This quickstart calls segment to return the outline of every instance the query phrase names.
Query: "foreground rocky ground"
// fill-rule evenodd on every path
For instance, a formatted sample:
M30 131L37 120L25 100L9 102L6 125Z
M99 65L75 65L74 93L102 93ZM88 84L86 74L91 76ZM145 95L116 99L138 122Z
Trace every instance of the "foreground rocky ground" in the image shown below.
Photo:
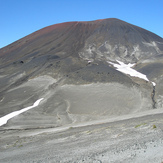
M125 116L121 116L115 119L97 121L77 124L62 127L54 128L38 129L18 130L0 130L0 162L61 162L68 162L72 163L81 162L95 162L93 163L100 162L104 163L110 162L143 163L141 162L157 163L161 163L163 160L163 122L162 117L163 115L162 110L153 110L152 112L144 113L145 114L150 114L145 116L141 113L135 117L132 115Z

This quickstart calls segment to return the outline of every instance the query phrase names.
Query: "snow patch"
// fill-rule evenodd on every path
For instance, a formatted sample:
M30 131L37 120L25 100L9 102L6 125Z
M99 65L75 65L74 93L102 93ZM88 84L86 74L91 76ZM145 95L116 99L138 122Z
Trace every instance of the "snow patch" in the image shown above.
M148 81L150 80L146 77L147 76L131 68L132 67L136 64L130 64L132 63L126 64L120 61L116 60L119 64L114 63L110 62L107 63L109 63L118 69L115 69L125 74L127 74L131 76L137 77L143 79L147 81ZM157 84L153 82L151 82L153 85L154 86Z
M38 100L33 104L34 105L25 108L18 111L15 111L6 115L6 116L0 118L0 126L1 126L7 123L8 120L22 113L35 107L39 105L39 103L44 99L42 98Z
M153 86L156 86L156 83L154 82L152 82Z

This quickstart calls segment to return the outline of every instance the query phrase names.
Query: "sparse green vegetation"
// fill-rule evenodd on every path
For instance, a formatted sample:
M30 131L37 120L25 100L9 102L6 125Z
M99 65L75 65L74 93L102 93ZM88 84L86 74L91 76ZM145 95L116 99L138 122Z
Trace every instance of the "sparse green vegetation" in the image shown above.
M138 127L146 125L146 123L142 123L137 125L136 124L135 128L139 128Z
M93 132L89 130L85 132L88 134L91 134Z
M153 129L157 128L156 125L153 125L152 129L153 127Z

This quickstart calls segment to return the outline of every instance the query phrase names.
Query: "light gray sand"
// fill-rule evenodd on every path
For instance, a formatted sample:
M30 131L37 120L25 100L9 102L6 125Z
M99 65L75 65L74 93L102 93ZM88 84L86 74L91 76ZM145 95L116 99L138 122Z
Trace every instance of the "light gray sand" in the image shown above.
M0 104L0 109L1 113L9 114L12 111L16 111L32 105L37 99L44 98L39 106L9 120L8 124L4 127L9 129L28 128L56 127L74 123L96 120L104 119L109 117L113 117L123 115L145 111L151 109L152 105L151 95L145 91L141 91L136 87L128 87L122 84L118 83L97 83L81 85L58 85L55 79L46 76L42 76L31 80L24 84L7 92L4 97Z
M56 129L46 129L12 130L8 130L0 131L1 136L0 137L0 162L75 162L107 162L131 162L140 163L138 162L161 163L163 160L163 122L162 118L163 114L163 113L134 118L118 121L98 124L94 125L90 125L81 127L69 127L61 129L60 131Z
M11 96L12 98L15 93L21 98L15 106L15 110L19 106L23 107L29 105L28 100L31 102L40 98L44 98L39 106L11 119L6 125L0 128L0 162L70 162L91 162L127 162L149 162L154 163L163 161L163 122L162 117L163 113L163 109L151 109L151 99L150 95L146 96L146 92L141 91L135 87L127 87L123 84L113 83L103 84L105 83L96 83L84 85L57 85L57 82L51 78L46 78L40 77L31 80L23 85L9 91L2 101L4 107L12 106L13 99L7 98ZM5 103L5 99L11 102L9 103ZM33 97L30 99L31 93ZM150 104L147 108L146 104Z

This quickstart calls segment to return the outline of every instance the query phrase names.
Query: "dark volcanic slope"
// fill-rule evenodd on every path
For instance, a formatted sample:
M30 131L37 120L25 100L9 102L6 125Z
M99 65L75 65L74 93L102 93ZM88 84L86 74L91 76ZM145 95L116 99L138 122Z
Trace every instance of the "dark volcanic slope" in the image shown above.
M70 22L70 23L66 23L58 24L47 27L35 32L28 36L14 43L3 49L1 49L0 54L10 56L9 60L10 59L16 58L20 59L20 57L25 57L34 55L35 56L49 54L57 55L65 57L71 55L75 55L75 53L77 53L80 48L84 46L84 41L89 37L96 27L97 25L94 23Z
M28 57L42 55L57 55L65 57L68 56L78 56L78 52L84 48L84 47L93 45L89 48L94 47L101 52L105 52L106 48L103 44L107 42L113 47L118 46L115 53L125 53L125 56L121 56L126 58L128 54L130 57L134 56L139 59L144 56L140 56L136 57L136 54L131 55L129 52L133 50L134 52L134 45L139 47L144 53L147 52L149 53L152 49L153 55L157 54L163 50L163 47L161 46L162 38L148 31L120 20L116 19L104 19L106 20L101 20L89 22L71 22L58 24L47 27L33 33L19 40L4 48L0 49L0 54L3 58L4 54L7 62L9 62L18 59L24 59L24 57Z
M160 37L146 30L117 19L105 19L96 21L84 22L71 22L58 24L47 27L33 33L1 49L0 50L0 116L3 116L14 111L33 105L34 102L40 98L45 98L39 106L10 120L6 126L11 127L34 127L59 126L64 124L85 121L95 119L99 119L104 116L108 117L138 112L163 106L162 102L163 96L162 90L163 72L163 39ZM118 60L127 63L135 63L135 69L147 75L149 81L129 76L116 70L110 62L114 63ZM156 86L152 85L151 81L155 82Z

